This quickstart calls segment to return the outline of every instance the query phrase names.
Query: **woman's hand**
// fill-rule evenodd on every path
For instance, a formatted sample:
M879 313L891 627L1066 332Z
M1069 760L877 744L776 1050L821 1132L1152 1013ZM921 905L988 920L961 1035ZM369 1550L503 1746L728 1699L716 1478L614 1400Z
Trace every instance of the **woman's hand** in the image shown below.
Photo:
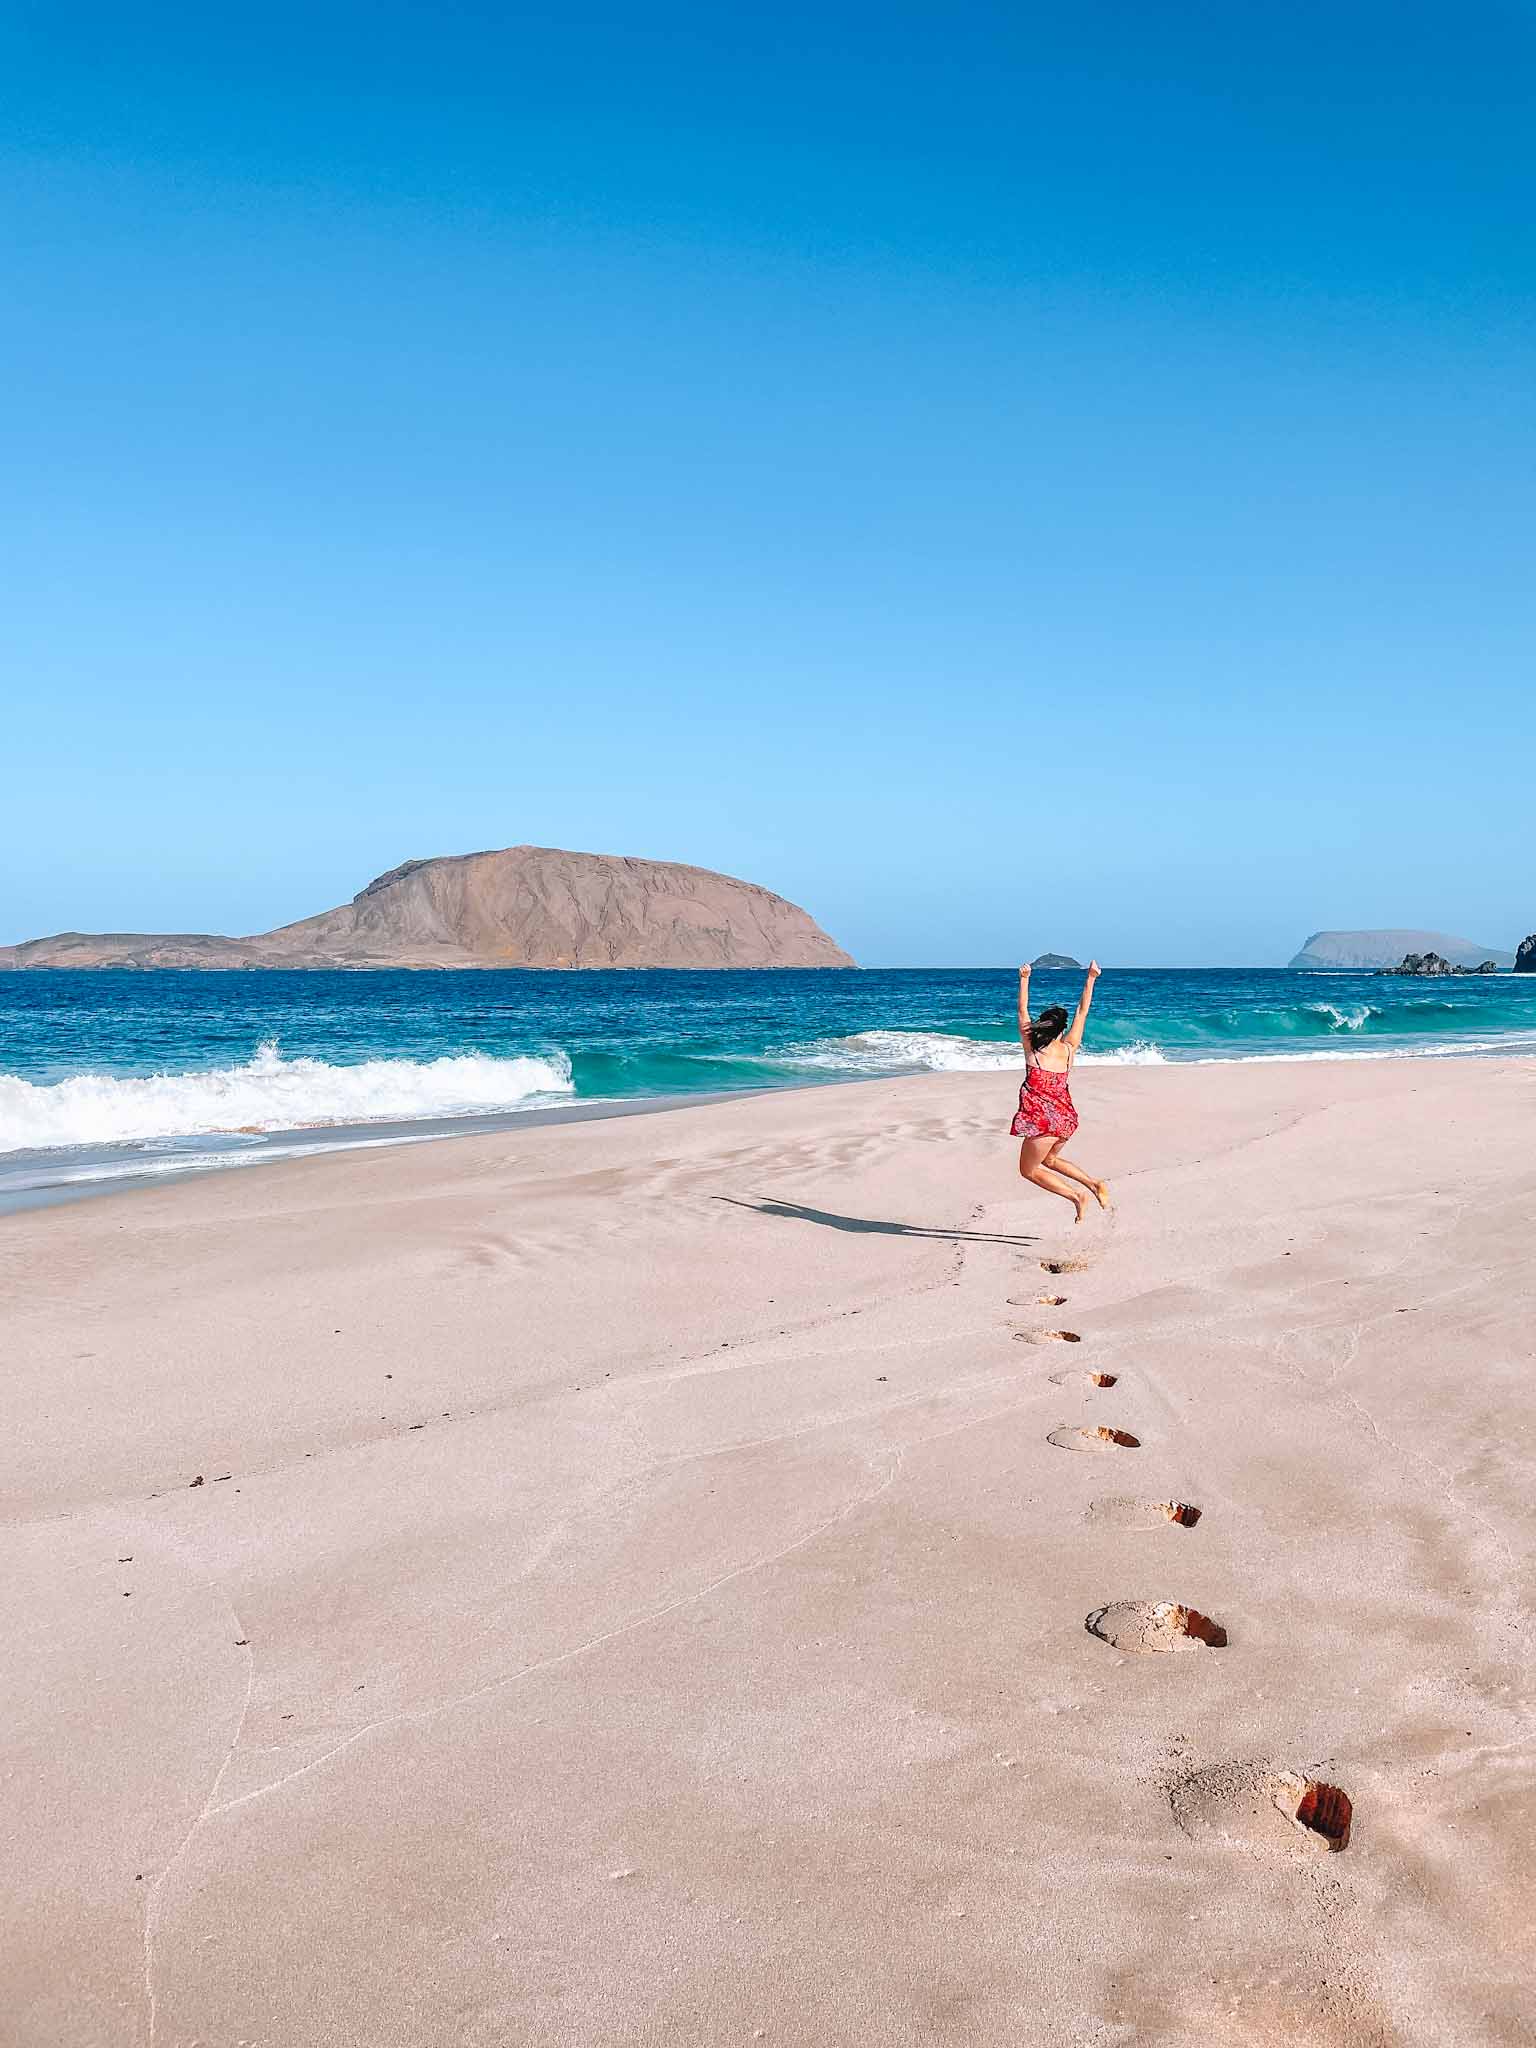
M1026 964L1019 966L1018 973L1021 981L1028 981L1031 973L1031 965Z
M1086 972L1089 982L1097 981L1102 971L1096 959L1091 959Z

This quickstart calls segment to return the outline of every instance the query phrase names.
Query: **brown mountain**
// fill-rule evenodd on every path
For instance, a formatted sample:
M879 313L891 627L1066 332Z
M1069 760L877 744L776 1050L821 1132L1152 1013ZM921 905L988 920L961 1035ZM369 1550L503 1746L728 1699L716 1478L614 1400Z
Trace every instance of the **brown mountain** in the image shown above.
M284 968L625 967L720 968L837 967L855 963L805 912L767 889L704 869L669 863L518 845L504 850L407 862L374 880L346 905L271 932L241 939L211 935L63 934L0 949L0 968Z

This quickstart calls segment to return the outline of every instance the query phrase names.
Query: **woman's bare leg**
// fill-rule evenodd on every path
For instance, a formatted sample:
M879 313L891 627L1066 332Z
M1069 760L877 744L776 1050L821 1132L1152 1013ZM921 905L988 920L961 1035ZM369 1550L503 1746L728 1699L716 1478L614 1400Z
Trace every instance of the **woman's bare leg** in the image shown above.
M1107 1209L1110 1205L1108 1184L1093 1177L1062 1155L1060 1147L1066 1140L1058 1140L1045 1157L1044 1164L1048 1169L1075 1181L1088 1188L1093 1192L1100 1206Z
M1019 1172L1026 1180L1070 1202L1075 1207L1077 1220L1080 1224L1087 1205L1087 1197L1077 1193L1070 1183L1048 1171L1044 1162L1058 1141L1045 1136L1037 1138L1026 1138L1020 1146Z

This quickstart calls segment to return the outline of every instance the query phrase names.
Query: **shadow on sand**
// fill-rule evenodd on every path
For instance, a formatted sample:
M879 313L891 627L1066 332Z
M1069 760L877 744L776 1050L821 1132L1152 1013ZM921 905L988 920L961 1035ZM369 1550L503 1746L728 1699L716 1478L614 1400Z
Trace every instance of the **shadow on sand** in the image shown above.
M1031 1246L1039 1240L1033 1235L1020 1236L954 1228L950 1229L911 1225L888 1220L858 1217L768 1198L743 1199L719 1195L715 1199L763 1215L811 1223L832 1229L855 1234L877 1234L955 1243L985 1242L1021 1247Z

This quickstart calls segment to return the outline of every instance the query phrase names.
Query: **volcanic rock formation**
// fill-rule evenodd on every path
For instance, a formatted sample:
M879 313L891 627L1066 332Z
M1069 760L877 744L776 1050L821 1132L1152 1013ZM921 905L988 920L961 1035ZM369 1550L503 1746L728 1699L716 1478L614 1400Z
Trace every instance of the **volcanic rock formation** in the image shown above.
M1521 973L1536 973L1536 934L1531 934L1522 941L1517 951L1514 964L1514 971Z
M1455 966L1435 951L1431 951L1425 954L1409 952L1396 967L1377 970L1383 976L1406 976L1433 977L1494 974L1500 971L1494 959L1485 959L1476 967Z
M855 963L803 910L760 886L691 866L517 845L511 849L407 862L372 881L349 904L265 934L235 939L211 935L65 934L0 949L0 969L49 968L610 968L789 968L849 966Z

